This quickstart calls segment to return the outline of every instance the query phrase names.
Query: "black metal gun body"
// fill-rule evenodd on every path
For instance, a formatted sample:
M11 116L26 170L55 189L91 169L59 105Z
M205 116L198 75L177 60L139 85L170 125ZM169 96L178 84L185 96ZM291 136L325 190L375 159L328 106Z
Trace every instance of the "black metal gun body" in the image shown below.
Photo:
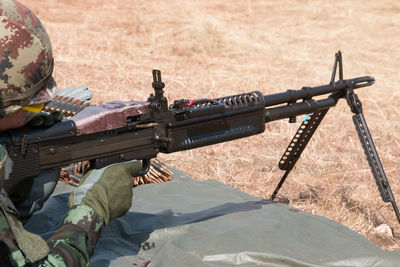
M342 89L335 84L290 91L272 95L263 95L258 91L214 99L201 99L192 101L186 100L179 100L164 110L151 109L152 106L157 106L157 102L139 103L147 108L148 113L134 115L122 118L121 127L101 131L87 130L88 126L83 129L89 133L82 133L76 122L80 117L86 117L85 110L78 114L79 118L74 120L65 120L48 128L24 128L0 134L0 143L5 144L14 164L13 171L9 180L5 184L6 191L12 191L19 182L26 178L37 176L41 170L56 167L62 167L70 163L86 160L92 160L96 169L115 162L134 159L142 160L156 157L159 152L169 153L196 148L246 137L264 132L266 122L311 113L334 106L337 100L329 96L325 99L319 100L312 100L313 94L320 95L334 93ZM369 76L344 81L355 88L359 87L360 82L372 84L374 80ZM111 119L107 117L97 119L114 120L121 117L115 113L118 109L113 105L110 113ZM273 107L278 104L290 102L290 104ZM92 112L86 112L88 116L92 116ZM302 102L296 103L301 98ZM105 109L109 108L106 104Z
M281 93L265 95L257 91L214 99L178 100L168 107L168 103L163 94L164 84L161 80L161 72L153 70L153 87L156 93L150 95L147 102L112 102L104 105L86 108L71 119L62 121L49 128L34 129L24 128L0 134L0 143L6 145L9 154L14 163L13 171L4 185L7 192L11 195L22 181L38 175L42 169L62 167L74 162L90 160L93 168L100 168L109 164L133 159L142 160L145 172L151 158L156 157L158 153L169 153L201 147L259 134L265 131L265 123L289 117L289 122L295 122L296 116L307 114L315 114L311 122L317 118L316 128L328 109L336 105L340 98L345 98L355 89L373 85L374 77L366 76L343 80L340 51L336 56L331 82L327 85L291 90ZM279 164L281 169L287 170L282 180L273 194L272 200L316 129L312 129L305 134L301 128L298 132L299 136L304 135L304 140L298 142L295 136ZM335 82L336 66L339 61L340 79ZM387 181L377 181L382 177L375 176L378 185L383 184L389 186ZM391 195L392 205L395 199ZM299 147L294 152L293 147Z

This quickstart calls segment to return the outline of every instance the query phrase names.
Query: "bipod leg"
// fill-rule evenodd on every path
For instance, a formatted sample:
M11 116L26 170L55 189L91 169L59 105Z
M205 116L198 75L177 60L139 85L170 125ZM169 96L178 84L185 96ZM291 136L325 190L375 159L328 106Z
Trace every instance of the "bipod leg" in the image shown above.
M325 109L318 112L314 113L306 118L302 123L294 136L291 141L279 162L279 167L281 170L285 170L285 172L277 186L271 196L270 200L274 200L278 192L285 181L290 172L294 167L297 161L300 157L303 151L329 109Z
M286 170L271 196L270 200L274 200L278 192L285 181L290 172L294 167L297 161L317 128L330 108L314 113L303 121L280 160L279 163L279 168L282 170ZM337 69L339 69L339 79L343 81L343 69L342 56L340 50L335 54L335 58L331 77L330 84L334 84L335 80L336 74ZM339 92L331 94L331 97L337 101L342 96Z
M362 105L356 94L350 89L346 94L346 98L348 103L351 108L352 112L356 114L352 117L360 140L367 158L370 167L374 177L382 198L384 202L391 202L394 211L400 224L400 214L393 194L388 180L385 173L375 146L370 133L362 111Z

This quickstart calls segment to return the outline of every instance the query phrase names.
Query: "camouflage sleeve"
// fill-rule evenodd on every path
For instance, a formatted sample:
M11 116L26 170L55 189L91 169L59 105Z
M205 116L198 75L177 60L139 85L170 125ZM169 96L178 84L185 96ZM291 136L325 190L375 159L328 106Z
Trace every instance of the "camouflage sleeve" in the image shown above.
M93 209L84 205L78 205L71 208L57 232L47 241L50 251L49 255L41 261L33 265L36 266L88 266L90 257L99 238L101 230L104 225L103 219L95 213Z

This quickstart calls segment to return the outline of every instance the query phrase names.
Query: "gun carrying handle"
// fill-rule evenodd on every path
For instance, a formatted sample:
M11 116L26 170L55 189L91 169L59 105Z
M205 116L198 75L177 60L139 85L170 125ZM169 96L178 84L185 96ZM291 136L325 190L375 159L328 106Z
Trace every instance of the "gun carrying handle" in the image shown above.
M145 159L141 160L142 162L142 170L138 172L138 174L134 177L138 177L143 176L149 171L151 165L150 163L150 159Z

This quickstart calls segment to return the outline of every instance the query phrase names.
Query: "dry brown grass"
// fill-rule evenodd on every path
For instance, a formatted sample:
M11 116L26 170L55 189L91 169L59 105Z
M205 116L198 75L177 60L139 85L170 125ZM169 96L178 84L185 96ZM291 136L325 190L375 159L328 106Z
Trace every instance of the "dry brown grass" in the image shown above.
M151 69L157 68L162 70L167 96L170 101L181 98L216 97L257 90L266 94L278 92L291 88L298 89L305 85L313 86L328 83L335 51L343 50L345 78L371 75L376 78L376 85L357 92L364 104L365 115L396 197L400 200L399 162L400 157L399 94L400 77L398 73L400 58L400 2L387 0L379 1L344 0L332 1L266 1L258 0L236 1L204 1L78 0L24 0L41 18L52 38L56 61L55 77L60 87L87 84L95 93L94 102L99 103L114 99L129 99L144 100L152 90ZM293 206L337 221L360 233L384 249L400 249L400 227L390 206L382 202L355 132L347 105L343 101L330 111L281 191L280 196L289 199ZM176 168L184 170L196 180L215 179L258 197L268 197L282 174L277 167L277 162L298 126L282 121L267 124L265 134L241 140L190 151L160 156L163 161ZM375 227L384 222L394 228L394 237L376 234Z

